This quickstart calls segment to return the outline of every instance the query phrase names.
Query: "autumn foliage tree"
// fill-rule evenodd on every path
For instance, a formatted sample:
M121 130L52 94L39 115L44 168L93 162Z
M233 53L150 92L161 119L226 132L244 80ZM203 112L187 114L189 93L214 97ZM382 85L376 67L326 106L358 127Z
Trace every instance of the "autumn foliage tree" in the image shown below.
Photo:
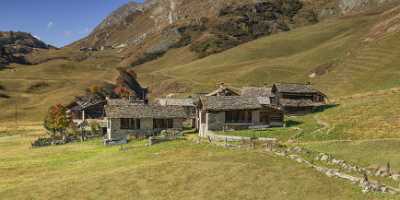
M132 94L127 88L123 87L117 87L114 89L114 93L121 97L122 98L129 98Z
M65 140L66 136L66 131L72 124L72 119L68 116L67 112L67 108L59 104L54 106L53 106L49 109L45 119L44 122L44 126L49 133L51 137L55 137L60 136Z

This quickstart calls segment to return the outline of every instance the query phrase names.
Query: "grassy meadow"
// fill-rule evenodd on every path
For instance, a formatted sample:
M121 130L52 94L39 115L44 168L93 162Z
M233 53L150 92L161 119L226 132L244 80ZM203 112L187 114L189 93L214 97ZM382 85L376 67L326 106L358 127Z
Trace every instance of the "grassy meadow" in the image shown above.
M188 140L164 143L149 147L145 146L146 141L135 141L124 146L124 152L119 146L111 147L104 147L100 140L96 140L80 143L36 149L30 149L30 142L42 133L41 129L33 124L17 132L10 130L2 130L0 137L0 197L6 199L227 199L367 199L393 199L391 195L364 194L355 186L337 179L332 179L298 163L266 153L242 150L230 150L206 144L196 144Z

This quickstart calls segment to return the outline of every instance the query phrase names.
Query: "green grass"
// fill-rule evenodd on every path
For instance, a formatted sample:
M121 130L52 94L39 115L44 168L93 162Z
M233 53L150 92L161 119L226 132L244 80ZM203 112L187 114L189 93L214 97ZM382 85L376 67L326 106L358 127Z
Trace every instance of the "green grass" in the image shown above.
M400 172L400 158L398 155L400 148L400 140L389 139L387 140L373 140L346 142L315 143L305 144L305 147L321 152L329 153L335 155L335 157L356 163L364 167L373 166L385 166L389 161L394 171Z
M184 49L177 50L164 56L158 60L145 64L136 68L139 72L145 74L141 80L152 86L157 93L165 94L172 91L159 90L159 82L165 81L188 82L193 84L192 91L198 92L210 90L220 81L234 86L271 84L275 82L305 82L310 81L318 88L333 97L366 92L381 89L386 89L400 85L398 77L399 73L400 58L396 55L400 54L399 33L391 33L380 39L369 42L364 42L373 27L388 18L378 14L370 14L327 20L312 26L303 27L291 31L262 38L245 44L219 54L212 55L203 59L193 61L191 55L186 53ZM308 77L312 72L320 66L333 64L333 66L327 73L313 78ZM145 76L155 76L158 81L154 83ZM191 59L176 59L189 57Z
M145 142L138 141L125 145L126 151L120 151L120 147L104 147L99 139L82 144L78 143L61 146L33 149L29 147L30 141L38 134L22 134L17 133L10 136L0 136L0 150L3 154L0 158L0 196L5 199L116 199L266 199L363 199L388 198L392 196L372 194L365 195L356 187L337 179L332 179L320 174L309 168L286 159L255 151L231 150L204 144L199 145L188 141L180 141L163 143L150 147L145 147Z
M287 124L286 128L274 128L264 131L259 131L249 130L229 132L218 132L218 134L252 137L270 137L277 138L284 142L290 139L301 142L314 141L341 140L373 139L396 138L400 138L400 107L396 106L400 99L400 90L384 90L376 92L360 94L336 101L337 106L322 111L304 116L294 117L286 117L285 122Z

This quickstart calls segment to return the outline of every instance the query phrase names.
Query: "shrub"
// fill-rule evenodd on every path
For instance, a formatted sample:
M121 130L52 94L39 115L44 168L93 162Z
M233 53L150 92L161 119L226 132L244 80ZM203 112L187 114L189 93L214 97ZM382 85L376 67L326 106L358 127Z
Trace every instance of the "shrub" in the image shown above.
M39 147L50 146L52 141L52 139L50 138L39 138L32 143L32 147Z
M44 123L44 127L52 138L56 138L58 136L62 137L64 141L65 139L66 141L66 130L71 127L72 127L72 120L68 114L67 113L67 108L59 104L51 107L48 112L45 118Z

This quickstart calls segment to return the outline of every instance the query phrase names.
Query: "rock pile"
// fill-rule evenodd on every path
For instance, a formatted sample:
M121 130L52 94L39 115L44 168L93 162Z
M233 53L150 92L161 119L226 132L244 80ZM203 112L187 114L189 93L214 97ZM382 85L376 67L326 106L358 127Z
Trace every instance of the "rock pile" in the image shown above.
M345 161L343 160L337 159L333 156L329 154L312 152L312 151L299 147L291 147L293 148L273 149L272 148L272 152L276 155L286 157L299 163L304 164L329 177L333 177L343 179L349 181L353 184L357 185L361 188L364 193L371 192L376 192L396 194L400 194L400 189L382 184L368 179L368 176L377 176L390 178L394 180L400 180L400 174L392 173L389 163L386 167L381 167L373 171L367 169ZM311 156L314 154L318 154L309 161L300 155ZM319 162L325 164L329 166L334 166L339 169L316 165ZM347 174L341 171L353 174L362 174L361 178L355 175ZM266 150L271 151L271 148Z

